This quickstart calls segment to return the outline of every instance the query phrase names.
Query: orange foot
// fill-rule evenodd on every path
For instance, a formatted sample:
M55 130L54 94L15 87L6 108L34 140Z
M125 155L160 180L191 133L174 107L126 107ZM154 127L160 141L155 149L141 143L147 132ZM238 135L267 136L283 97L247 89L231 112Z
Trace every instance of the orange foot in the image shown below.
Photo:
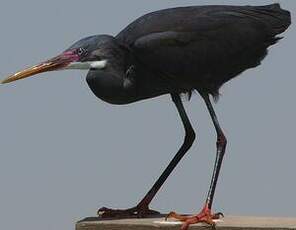
M211 210L208 208L208 204L205 205L205 206L199 214L191 216L180 215L174 212L169 213L167 217L166 216L166 220L169 218L173 218L179 220L183 222L183 224L181 228L181 230L186 230L188 229L190 225L198 223L205 223L211 225L215 230L215 224L214 220L219 219L222 217L224 217L225 216L221 213L212 214Z

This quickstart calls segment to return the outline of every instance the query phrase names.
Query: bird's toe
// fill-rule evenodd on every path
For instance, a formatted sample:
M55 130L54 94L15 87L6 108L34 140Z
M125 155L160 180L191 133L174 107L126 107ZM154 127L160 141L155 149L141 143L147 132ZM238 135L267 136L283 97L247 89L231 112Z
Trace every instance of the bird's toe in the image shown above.
M206 205L199 214L195 215L182 215L178 214L175 212L170 212L166 218L166 221L168 218L172 218L180 221L184 223L183 224L181 228L183 230L187 230L191 224L204 223L209 225L215 228L216 224L214 220L216 220L220 219L224 217L224 214L220 212L218 213L212 214L211 209L208 208L208 205Z
M126 209L112 209L104 207L99 209L97 212L97 214L99 217L104 219L109 218L117 218L121 219L128 218L140 218L151 217L155 217L160 215L160 212L153 210L152 210L147 207L141 207L135 206L137 207Z

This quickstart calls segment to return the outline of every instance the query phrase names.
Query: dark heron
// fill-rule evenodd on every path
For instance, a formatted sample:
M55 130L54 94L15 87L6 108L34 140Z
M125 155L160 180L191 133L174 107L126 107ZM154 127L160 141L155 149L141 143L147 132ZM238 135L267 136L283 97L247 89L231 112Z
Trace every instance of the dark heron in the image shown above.
M159 178L145 196L135 207L124 210L118 210L103 208L98 211L100 217L128 217L132 216L143 217L159 213L149 209L149 204L178 163L190 148L195 139L195 133L183 106L180 94L187 93L190 97L193 91L197 91L204 100L217 132L217 148L215 164L209 191L203 208L199 214L190 216L182 216L172 212L168 216L184 221L183 230L193 223L203 222L213 225L215 219L220 217L221 213L213 214L212 209L213 200L219 174L225 152L227 140L220 126L212 104L210 96L217 100L219 95L219 88L226 82L237 76L246 70L258 66L267 54L268 47L277 43L282 38L277 36L285 31L291 23L290 13L282 9L278 3L265 6L196 6L168 9L150 13L139 18L128 26L116 36L102 35L93 36L82 39L58 56L12 75L1 82L6 83L48 71L71 69L84 69L89 70L86 79L91 90L98 98L113 104L126 104L166 94L170 94L183 123L185 131L185 138L183 144L173 159Z

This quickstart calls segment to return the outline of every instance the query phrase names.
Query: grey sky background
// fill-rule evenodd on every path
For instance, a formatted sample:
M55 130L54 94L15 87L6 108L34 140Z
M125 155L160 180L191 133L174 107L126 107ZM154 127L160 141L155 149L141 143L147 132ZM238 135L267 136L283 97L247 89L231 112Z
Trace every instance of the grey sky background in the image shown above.
M125 208L135 205L148 190L174 155L182 142L184 134L181 123L170 97L166 96L126 106L111 106L97 99L90 91L85 81L86 71L64 71L44 74L34 78L0 86L1 123L0 136L0 217L1 229L11 230L20 229L42 230L73 229L76 220L95 215L97 208L103 206ZM295 149L296 112L295 103L295 50L296 32L293 24L282 41L271 49L270 54L259 68L250 70L223 87L221 99L215 107L222 125L228 137L229 143L215 199L214 208L228 215L296 216ZM0 73L1 79L13 72L58 54L80 38L95 34L116 34L134 19L148 12L169 7L205 4L244 4L264 5L275 1L205 1L141 0L71 1L59 0L44 1L30 0L24 1L2 0L0 10L0 48L1 52ZM165 212L173 210L189 213L199 211L205 199L209 184L215 156L215 133L204 103L196 94L190 102L184 103L198 136L196 143L165 184L152 204L152 208ZM296 12L296 0L278 0L285 9Z

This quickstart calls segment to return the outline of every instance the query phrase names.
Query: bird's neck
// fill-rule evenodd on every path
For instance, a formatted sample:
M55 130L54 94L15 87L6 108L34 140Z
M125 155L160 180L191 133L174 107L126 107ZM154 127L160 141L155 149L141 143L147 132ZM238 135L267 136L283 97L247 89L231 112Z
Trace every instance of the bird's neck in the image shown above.
M132 56L127 49L122 49L119 45L109 54L106 67L102 70L91 70L88 74L87 78L87 82L89 86L95 95L99 98L109 103L114 104L126 104L137 101L137 87L135 81L135 73L132 68L133 64L133 60Z

